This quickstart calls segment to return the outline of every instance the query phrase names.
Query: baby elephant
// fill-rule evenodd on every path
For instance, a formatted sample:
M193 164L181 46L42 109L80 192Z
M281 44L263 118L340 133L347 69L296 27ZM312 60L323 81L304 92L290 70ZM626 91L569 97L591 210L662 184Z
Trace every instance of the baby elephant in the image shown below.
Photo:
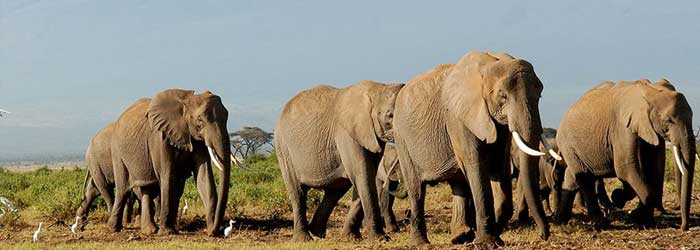
M115 187L114 174L110 147L114 124L112 123L106 127L99 131L91 140L86 153L87 172L83 187L83 198L79 207L76 213L76 224L78 224L78 229L82 231L87 224L90 207L96 198L101 194L106 204L107 210L111 211L114 200L114 189ZM135 200L135 196L131 193L127 198L125 216L126 223L132 223L133 204Z
M392 208L395 198L404 199L407 197L407 193L400 184L401 173L399 164L398 153L394 145L392 144L386 144L383 157L380 162L377 174L376 184L379 195L379 200L382 217L383 217L385 226L392 232L398 232L399 230L395 215Z

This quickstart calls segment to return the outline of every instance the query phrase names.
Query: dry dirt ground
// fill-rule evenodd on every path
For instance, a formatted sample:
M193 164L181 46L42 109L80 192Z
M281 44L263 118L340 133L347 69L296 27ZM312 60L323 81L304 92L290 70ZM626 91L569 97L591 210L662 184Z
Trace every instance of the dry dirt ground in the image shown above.
M0 230L0 249L322 249L326 250L335 249L474 249L475 245L449 245L449 226L451 203L451 197L448 187L444 185L428 188L427 206L426 210L429 235L432 244L418 248L413 246L408 236L404 211L409 207L407 201L398 201L395 207L399 219L403 219L400 232L389 234L392 240L388 242L364 241L346 241L338 238L343 219L348 209L348 199L343 200L332 216L327 238L306 243L290 243L292 225L290 212L281 219L260 220L255 218L266 218L265 211L245 211L244 216L236 218L235 229L230 239L205 237L203 218L193 215L185 216L180 225L181 234L172 236L144 236L139 233L136 225L130 225L122 233L109 233L102 220L105 214L94 215L86 231L75 235L71 234L67 225L48 225L39 243L31 243L32 235L38 222L32 222L11 230L7 229ZM569 225L561 226L552 225L552 237L547 241L540 240L536 231L532 226L519 226L511 222L511 228L502 236L506 244L503 249L700 249L700 219L697 215L700 211L697 194L693 199L691 229L684 232L677 229L680 222L678 212L670 210L664 214L657 213L657 227L642 229L627 221L626 212L635 207L634 203L628 204L624 211L614 211L610 215L613 221L608 229L601 231L595 231L586 220L580 208L575 209L576 214ZM675 203L675 195L667 191L664 197L666 208L672 208Z

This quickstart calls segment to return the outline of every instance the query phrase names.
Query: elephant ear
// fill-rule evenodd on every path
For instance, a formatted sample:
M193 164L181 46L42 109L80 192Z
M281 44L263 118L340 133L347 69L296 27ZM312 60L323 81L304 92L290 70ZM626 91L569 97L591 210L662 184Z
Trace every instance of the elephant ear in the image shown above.
M655 146L659 144L658 136L653 128L650 118L650 113L651 111L649 103L640 89L631 92L636 92L629 98L633 99L635 104L631 105L625 105L626 109L623 113L623 118L626 123L626 127L630 129L646 142Z
M361 90L354 88L350 88L348 95L341 97L342 100L339 106L340 110L336 111L343 129L358 143L364 148L374 153L378 153L382 150L375 132L374 123L372 116L372 110L373 106L372 101L369 96L366 89Z
M477 138L490 144L496 141L497 133L495 125L488 108L484 95L484 81L479 68L484 67L484 63L478 62L472 62L474 55L469 54L461 59L459 63L454 66L452 71L446 80L446 84L443 90L443 97L447 98L446 102L449 110L454 110L454 112L449 112L457 115L459 120L463 121L466 126Z
M192 150L192 144L187 122L184 115L186 108L185 101L195 93L191 90L170 89L160 92L153 98L150 104L146 115L151 126L161 133L164 140L173 147L191 152Z
M667 79L663 79L663 78L654 83L654 86L659 87L660 87L667 89L665 90L676 91L676 89Z

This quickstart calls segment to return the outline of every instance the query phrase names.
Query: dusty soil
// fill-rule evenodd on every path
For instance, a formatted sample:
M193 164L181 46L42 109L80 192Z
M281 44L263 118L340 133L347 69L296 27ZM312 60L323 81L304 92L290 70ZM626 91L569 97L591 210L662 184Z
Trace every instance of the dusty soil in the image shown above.
M388 242L358 241L348 241L340 239L339 234L343 219L348 209L348 200L343 200L332 216L327 238L308 243L298 244L290 243L292 232L291 214L287 214L282 219L271 219L262 211L251 210L236 219L234 234L227 239L207 237L204 232L204 219L200 216L186 216L181 220L180 235L164 236L147 236L139 233L137 224L127 226L122 233L109 233L103 222L105 216L98 214L92 217L92 221L85 231L75 235L71 234L67 225L60 222L48 225L44 231L39 246L49 249L89 249L100 246L114 249L133 248L158 249L162 248L207 249L235 249L240 248L269 249L414 249L407 232L408 228L404 212L409 207L407 201L398 201L394 209L402 223L400 232L390 234L392 240ZM700 211L698 195L693 199L691 229L684 232L677 229L680 222L679 212L670 209L675 205L675 195L667 192L664 199L667 212L662 214L657 212L657 225L652 228L640 228L629 221L625 211L630 211L636 204L632 201L624 210L611 212L609 216L612 222L609 228L597 232L586 219L580 207L575 210L576 214L569 225L561 226L552 225L552 237L547 241L540 240L536 231L532 226L521 226L512 222L508 231L502 236L506 244L504 249L700 249L700 219L697 215ZM449 244L449 227L451 204L449 189L445 185L429 188L426 211L429 237L433 244L419 249L471 249L476 247L470 244L457 246ZM0 246L5 245L19 249L32 248L38 244L31 244L32 235L38 222L31 221L13 228L0 229Z

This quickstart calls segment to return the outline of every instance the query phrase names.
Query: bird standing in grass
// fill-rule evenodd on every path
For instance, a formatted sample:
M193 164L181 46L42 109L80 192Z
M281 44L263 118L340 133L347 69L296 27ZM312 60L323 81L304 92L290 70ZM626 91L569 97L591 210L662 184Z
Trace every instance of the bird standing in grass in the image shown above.
M75 223L72 225L71 225L70 229L73 234L77 234L78 230L78 226L80 217L79 216L75 218Z
M230 220L229 222L229 226L225 228L224 233L224 237L226 238L230 236L232 232L233 226L233 225L235 222L234 220Z
M41 230L42 226L42 223L40 222L37 230L34 232L33 237L33 242L35 242L39 241L40 237Z
M182 216L184 216L188 210L189 208L187 201L188 200L185 200L185 204L183 208L182 209Z

